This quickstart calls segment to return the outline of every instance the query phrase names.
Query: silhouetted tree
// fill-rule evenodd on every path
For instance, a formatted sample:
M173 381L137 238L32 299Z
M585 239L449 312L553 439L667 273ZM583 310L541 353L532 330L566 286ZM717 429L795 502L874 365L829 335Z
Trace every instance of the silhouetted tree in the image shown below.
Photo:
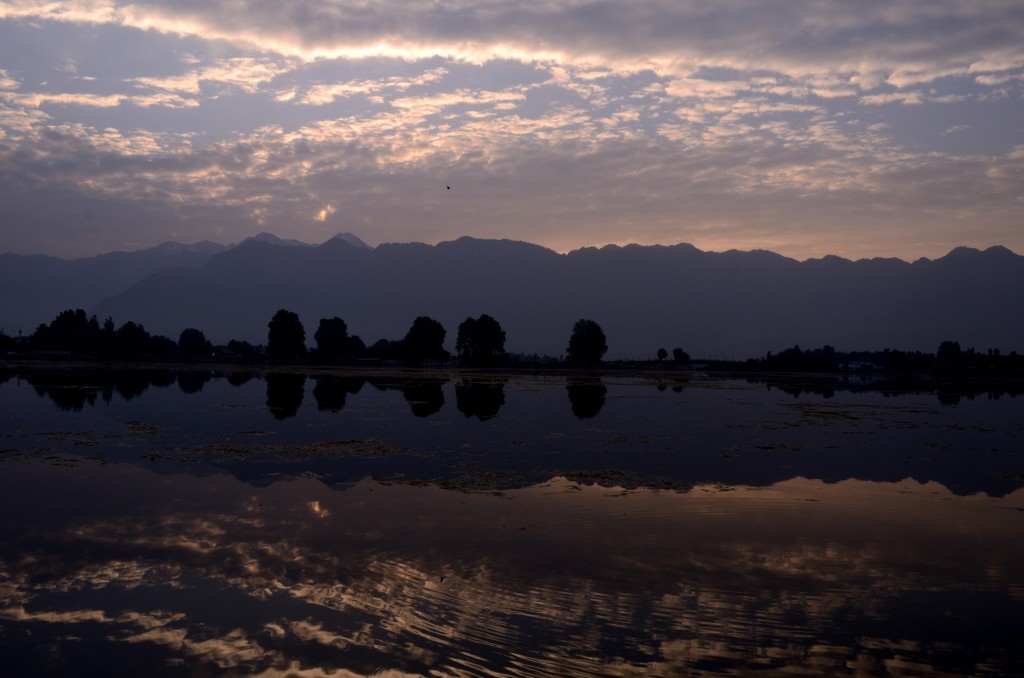
M317 330L314 335L317 346L317 355L319 359L328 362L335 362L347 359L352 356L352 342L349 336L346 323L339 317L321 319Z
M165 359L172 358L176 353L178 349L178 345L174 340L162 335L153 335L150 339L148 349L148 354L154 358Z
M833 346L828 345L814 350L802 350L799 345L795 345L776 354L768 353L762 362L763 367L768 370L806 372L831 372L839 369L839 358Z
M194 360L199 359L205 359L209 357L212 351L212 344L207 339L202 331L194 328L187 328L181 332L178 342L178 348L179 354L182 358Z
M58 314L50 324L43 323L39 325L30 338L32 349L51 351L87 352L94 349L98 343L100 328L95 316L88 317L83 309L69 309Z
M659 348L657 352L657 358L659 361L663 361L667 358L668 354L667 350L664 348Z
M269 355L274 358L296 358L306 354L305 338L305 330L297 314L284 309L279 309L268 324L268 343L267 350Z
M418 364L425 360L448 360L449 354L443 347L446 331L440 322L426 316L419 316L414 321L403 341L403 359L407 364L414 365Z
M349 340L349 349L351 358L356 358L364 356L367 352L367 348L363 340L357 335L350 335Z
M493 365L505 355L504 347L506 335L499 322L486 313L475 319L468 317L459 325L456 346L456 350L462 362L468 365L480 367Z
M370 358L389 361L401 359L403 348L403 342L399 340L380 339L366 349L366 355Z
M253 359L257 353L257 348L247 341L231 339L227 344L228 350L232 353L238 356L239 359L245 361Z
M690 356L682 349L677 347L673 349L673 361L677 363L688 363L690 360Z
M567 358L569 362L587 364L598 364L608 349L605 335L599 324L592 320L580 319L574 325L567 349Z
M114 340L115 350L118 357L136 357L150 353L151 335L140 325L128 320L116 331Z

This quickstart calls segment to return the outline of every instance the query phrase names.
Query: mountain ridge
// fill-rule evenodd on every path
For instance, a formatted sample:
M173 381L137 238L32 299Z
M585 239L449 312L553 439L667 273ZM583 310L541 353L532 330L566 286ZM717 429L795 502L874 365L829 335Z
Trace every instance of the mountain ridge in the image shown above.
M65 308L80 307L99 316L139 322L152 332L176 338L184 327L197 327L218 344L234 338L264 343L267 321L279 307L297 311L304 322L309 344L320 318L339 316L365 341L402 338L417 315L428 315L443 322L452 348L459 321L486 313L498 319L506 330L509 351L562 355L573 323L582 316L599 321L608 336L609 358L652 356L659 347L681 347L696 356L717 352L747 358L797 344L807 347L828 344L849 349L934 350L941 340L956 339L966 346L1012 350L1024 348L1024 323L1011 312L1024 292L1024 258L1003 247L955 248L942 258L907 261L885 258L851 260L835 256L799 261L766 250L705 252L689 244L586 247L563 253L522 241L464 237L434 245L419 243L385 243L372 248L350 234L340 234L320 244L301 247L274 237L252 237L234 246L183 248L157 246L146 251L161 267L146 273L138 262L123 268L120 288L110 282L87 304L83 294L60 296L60 284L51 285L49 309L38 311L36 323L48 321ZM73 284L77 278L52 259L20 258L21 270L36 268L36 276ZM4 298L2 326L11 327L8 300Z

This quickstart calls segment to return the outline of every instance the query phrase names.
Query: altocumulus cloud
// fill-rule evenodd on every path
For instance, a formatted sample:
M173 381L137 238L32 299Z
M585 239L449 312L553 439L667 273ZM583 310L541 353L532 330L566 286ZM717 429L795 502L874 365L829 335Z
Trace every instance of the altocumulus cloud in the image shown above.
M697 2L660 0L631 3L466 0L382 2L119 2L112 0L36 2L0 1L0 250L75 255L148 246L167 240L237 240L262 229L313 242L350 229L370 242L449 239L463 234L528 240L562 250L590 244L690 242L705 249L770 248L791 256L938 256L954 246L1002 244L1024 251L1024 103L1024 4L917 0L882 6L790 0Z

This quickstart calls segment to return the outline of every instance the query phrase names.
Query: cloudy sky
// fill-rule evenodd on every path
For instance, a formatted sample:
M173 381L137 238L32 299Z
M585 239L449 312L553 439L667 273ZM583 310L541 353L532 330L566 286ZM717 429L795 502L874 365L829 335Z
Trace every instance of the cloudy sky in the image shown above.
M564 251L587 245L688 242L707 250L766 248L800 259L834 253L851 258L940 256L956 245L1004 245L1024 254L1024 3L1011 0L923 0L843 2L824 0L373 0L138 0L0 1L0 251L77 256L150 246L166 241L231 243L262 231L316 243L347 230L369 242L442 241L465 235L526 240Z

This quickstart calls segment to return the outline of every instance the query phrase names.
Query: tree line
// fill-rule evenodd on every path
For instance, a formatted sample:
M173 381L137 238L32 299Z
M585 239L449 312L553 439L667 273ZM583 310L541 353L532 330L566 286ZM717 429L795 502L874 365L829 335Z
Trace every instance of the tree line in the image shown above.
M177 340L149 333L141 324L129 321L117 327L110 317L101 323L81 309L61 311L50 323L41 323L29 337L16 339L0 332L0 354L85 357L107 360L172 360L202 362L216 358L244 363L263 361L336 365L369 361L400 362L410 366L456 363L471 367L494 367L511 364L514 358L506 351L506 334L499 321L487 314L466 318L457 328L454 356L443 347L448 332L439 321L427 316L417 316L402 339L381 339L367 346L359 336L349 333L346 322L341 317L321 318L309 347L304 325L296 312L280 308L268 322L266 345L256 345L238 339L215 347L198 328L184 328ZM867 372L965 374L1009 376L1024 375L1024 357L1015 351L1004 354L998 349L983 351L962 347L956 340L941 341L935 353L896 350L840 352L830 345L806 350L798 345L748 361L711 361L703 369L762 372ZM599 366L608 350L606 335L597 321L579 318L572 326L563 360L570 365ZM690 355L678 347L671 351L671 362L678 366L690 364ZM656 350L658 363L666 366L670 353L664 347Z
M457 360L460 364L472 367L492 367L501 365L507 360L506 333L499 321L487 314L467 318L458 325L454 356L443 347L448 332L439 321L428 316L417 316L402 340L381 339L369 347L356 335L349 335L346 322L339 317L322 318L314 335L315 349L307 350L304 326L296 312L280 308L268 322L267 355L272 359L293 361L308 358L325 363L342 363L365 358L381 360L399 361L411 366ZM605 334L594 320L580 319L573 327L566 351L567 362L592 365L600 363L607 350Z
M1024 357L1015 351L1004 354L999 348L980 351L973 348L962 348L958 341L946 340L940 343L935 353L895 350L840 352L830 345L812 349L802 349L797 345L776 353L769 352L764 358L747 360L741 367L732 364L729 368L757 372L855 372L860 373L885 372L911 374L928 372L953 376L972 375L1016 376L1024 374Z
M60 312L50 323L41 323L26 340L15 339L0 332L0 349L5 354L26 353L55 357L93 357L103 360L146 359L200 361L218 357L250 362L266 358L276 362L332 364L344 364L365 360L398 361L410 366L455 361L469 367L494 367L507 363L506 334L499 321L487 314L467 318L458 326L454 356L443 347L448 332L440 322L427 316L417 316L402 339L381 339L368 347L358 335L349 334L346 322L341 317L321 318L313 337L313 347L308 346L305 328L298 314L287 309L279 309L268 322L266 346L233 339L223 346L215 347L198 328L185 328L176 341L163 335L152 335L140 324L129 321L118 327L110 317L101 323L80 308ZM595 365L600 363L608 349L605 335L598 322L582 318L573 325L564 359L570 364Z

